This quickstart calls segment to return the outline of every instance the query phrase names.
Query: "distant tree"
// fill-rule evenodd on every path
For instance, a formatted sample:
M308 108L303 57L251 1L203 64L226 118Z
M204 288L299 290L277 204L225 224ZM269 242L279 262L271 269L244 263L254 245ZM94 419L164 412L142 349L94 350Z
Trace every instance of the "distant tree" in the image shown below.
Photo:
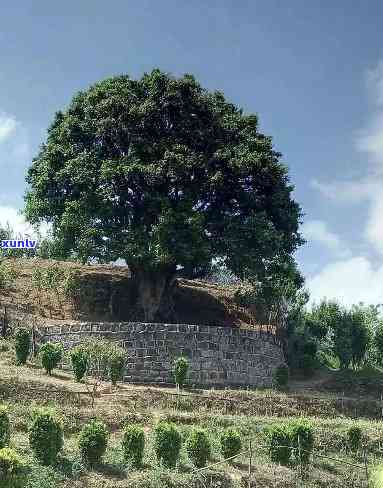
M377 319L376 310L375 306L365 306L362 304L354 305L348 309L337 302L333 300L322 300L319 305L315 305L309 315L309 320L308 324L313 334L317 336L319 340L327 342L328 349L339 359L342 368L347 368L351 365L355 368L360 367L366 360L371 346L375 320Z
M137 309L145 321L166 317L171 311L171 293L179 265L188 276L205 275L213 258L223 258L228 268L241 279L254 274L263 275L268 262L276 258L282 260L291 255L303 242L298 230L301 217L300 207L292 198L293 187L289 181L287 167L280 162L281 154L273 150L272 139L259 132L257 115L246 115L219 92L209 93L189 74L177 79L156 69L136 81L125 75L104 80L77 94L64 112L57 112L48 132L47 139L28 171L25 215L31 223L51 222L54 238L62 244L60 248L76 255L85 262L91 257L105 263L120 258L125 259L138 286Z
M355 368L361 367L365 361L372 341L372 331L368 322L368 318L363 308L354 305L349 313L350 320L352 359L352 363Z
M383 363L383 325L376 330L374 338L374 344L376 352L375 359L377 364L381 366Z

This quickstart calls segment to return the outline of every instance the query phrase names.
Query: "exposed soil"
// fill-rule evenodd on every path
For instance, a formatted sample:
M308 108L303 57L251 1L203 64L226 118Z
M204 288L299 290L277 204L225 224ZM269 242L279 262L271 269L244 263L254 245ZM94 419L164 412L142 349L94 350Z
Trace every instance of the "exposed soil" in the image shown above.
M17 274L10 288L0 290L0 318L6 305L8 315L25 319L43 324L56 324L64 321L139 321L135 311L137 292L128 268L109 265L82 265L77 263L38 259L22 259L8 258L5 264ZM235 304L233 298L235 287L225 287L196 280L178 278L174 289L175 315L170 322L224 326L250 327L257 322L254 313ZM59 293L52 290L38 290L33 285L33 271L38 268L44 270L55 267L66 273L71 271L77 274L79 287L73 297L68 298L60 288Z

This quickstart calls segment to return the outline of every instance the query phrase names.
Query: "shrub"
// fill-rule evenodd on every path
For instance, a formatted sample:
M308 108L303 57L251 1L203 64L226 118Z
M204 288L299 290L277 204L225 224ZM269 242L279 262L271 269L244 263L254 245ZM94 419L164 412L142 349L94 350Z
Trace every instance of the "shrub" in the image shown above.
M63 432L61 424L54 416L54 415L49 409L40 409L34 412L33 419L29 432L29 443L36 457L45 465L51 465L56 461L58 453L60 452L63 446Z
M285 388L288 384L289 378L289 370L287 366L280 366L275 369L274 374L274 380L277 386L281 388Z
M22 488L26 485L25 466L20 456L12 449L8 448L2 448L0 451L0 472L1 488Z
M221 452L224 458L227 459L237 455L241 451L242 447L242 443L240 435L238 431L234 429L227 429L220 435L220 446Z
M278 424L269 427L267 433L269 448L269 452L271 459L271 461L285 465L289 463L291 456L291 432L288 424Z
M73 348L70 352L70 358L75 378L77 382L81 382L87 370L89 361L89 354L84 346L80 345Z
M187 359L187 358L181 356L177 359L176 360L174 364L174 375L175 381L177 386L182 388L183 384L184 385L189 367L189 363Z
M165 466L170 468L175 466L179 458L182 441L181 435L173 423L160 422L155 429L155 442L154 442L157 459L162 462Z
M0 289L8 289L13 287L16 277L17 279L17 274L15 270L8 266L3 263L0 263Z
M29 355L31 344L31 333L29 329L25 328L18 328L15 334L15 349L17 364L25 364Z
M138 469L142 466L142 461L144 452L145 440L145 436L143 428L135 425L125 426L123 437L122 444L123 453L125 462L129 463L134 467Z
M10 438L10 424L8 414L7 407L1 404L0 409L0 449L3 448L8 445Z
M211 456L211 445L208 437L204 429L194 428L190 434L186 442L186 449L190 459L197 468L201 468L204 467Z
M99 462L105 453L108 441L108 433L106 425L102 422L98 420L92 420L86 425L85 425L80 433L78 443L82 459L92 465Z
M126 360L126 354L125 350L119 347L114 347L111 354L109 361L109 372L111 381L114 387L116 385L117 381L122 379Z
M9 344L6 339L0 338L0 352L6 352L10 349Z
M61 343L57 343L47 342L40 347L39 355L43 367L48 374L51 375L53 369L59 364L62 359L63 355L63 347Z
M292 445L295 449L295 455L298 460L299 458L299 446L301 450L300 457L302 463L307 464L313 449L314 443L314 436L312 424L308 420L304 419L299 419L299 420L290 422L289 426L290 430L291 440Z
M361 446L362 440L362 431L360 427L356 425L353 425L348 429L347 434L348 443L352 451L356 452Z

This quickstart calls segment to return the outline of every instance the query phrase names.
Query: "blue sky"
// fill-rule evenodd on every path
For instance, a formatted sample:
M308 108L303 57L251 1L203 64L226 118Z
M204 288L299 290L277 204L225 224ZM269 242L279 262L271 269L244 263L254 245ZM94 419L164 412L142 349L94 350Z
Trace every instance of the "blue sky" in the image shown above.
M383 42L381 33L382 3L376 0L357 2L327 0L317 1L291 0L287 2L273 0L189 2L164 0L110 1L89 0L58 2L42 0L23 0L19 2L3 2L0 17L0 221L9 220L19 230L25 226L16 213L23 203L25 171L40 144L55 111L66 106L75 92L102 78L123 73L138 77L156 67L174 74L193 73L205 88L222 90L228 99L248 112L258 112L262 131L273 136L275 148L282 153L296 187L295 196L306 214L302 231L309 242L296 254L313 298L336 297L346 303L361 301L373 303L383 302L383 72Z

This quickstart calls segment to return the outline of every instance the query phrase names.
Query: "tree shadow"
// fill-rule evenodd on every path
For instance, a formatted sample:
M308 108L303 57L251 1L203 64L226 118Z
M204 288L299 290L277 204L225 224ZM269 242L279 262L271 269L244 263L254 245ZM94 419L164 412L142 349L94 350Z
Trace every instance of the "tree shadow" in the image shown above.
M56 468L59 473L68 478L72 478L73 476L73 466L75 462L75 461L68 458L64 456L61 456L57 461Z
M126 478L126 468L122 465L115 463L104 463L100 464L94 465L88 469L91 469L96 472L104 475L108 477L113 478L119 479L121 480Z

